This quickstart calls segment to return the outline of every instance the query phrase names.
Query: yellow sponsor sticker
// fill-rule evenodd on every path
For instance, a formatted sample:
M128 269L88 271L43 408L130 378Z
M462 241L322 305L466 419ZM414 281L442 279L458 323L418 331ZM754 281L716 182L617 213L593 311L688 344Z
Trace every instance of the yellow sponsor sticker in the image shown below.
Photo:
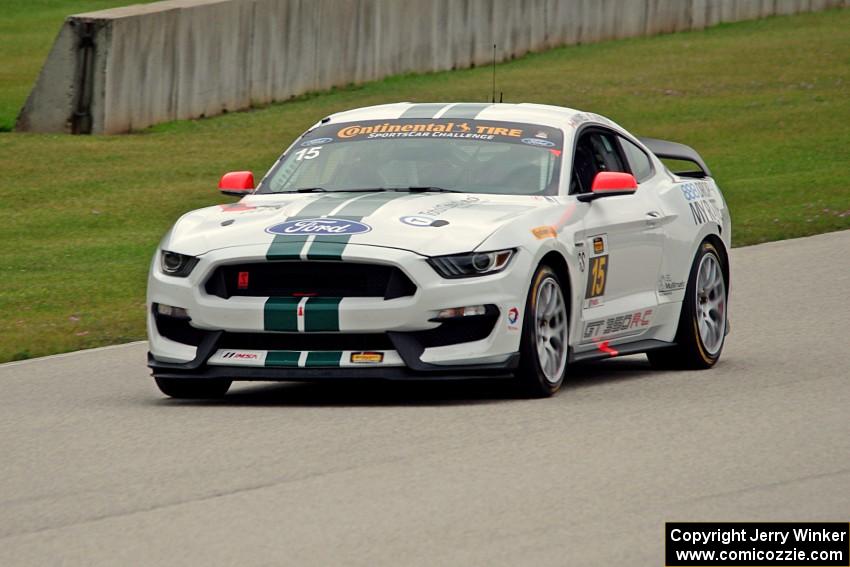
M605 249L603 237L594 237L593 242L594 254L600 254L604 252Z
M554 227L550 225L545 225L536 227L531 230L532 234L539 240L550 238L557 238L557 233Z
M351 363L383 363L384 353L380 352L353 352L350 357Z

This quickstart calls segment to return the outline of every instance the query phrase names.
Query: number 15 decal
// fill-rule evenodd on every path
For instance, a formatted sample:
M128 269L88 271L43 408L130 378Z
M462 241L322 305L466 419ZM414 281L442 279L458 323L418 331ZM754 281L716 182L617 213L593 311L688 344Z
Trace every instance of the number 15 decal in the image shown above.
M599 256L591 257L590 262L586 294L586 299L598 297L604 294L607 279L608 259L608 254Z
M301 149L295 153L296 161L301 161L305 159L309 160L318 157L323 146L318 147L308 148Z

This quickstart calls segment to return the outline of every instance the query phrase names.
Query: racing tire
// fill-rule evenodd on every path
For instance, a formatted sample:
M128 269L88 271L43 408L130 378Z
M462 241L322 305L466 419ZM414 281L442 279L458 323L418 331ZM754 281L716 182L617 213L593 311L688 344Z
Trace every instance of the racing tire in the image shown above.
M155 378L156 383L160 391L167 396L178 399L211 399L223 397L229 389L232 382L229 380L225 380L165 378Z
M563 383L566 373L568 351L569 311L562 284L557 274L548 265L541 265L535 272L528 294L525 308L520 347L520 363L516 375L523 394L529 397L549 397L558 391Z
M681 310L675 342L676 346L647 352L647 356L652 367L658 369L707 369L713 367L720 358L728 325L727 318L728 284L720 255L714 245L708 242L703 242L693 262L690 272Z

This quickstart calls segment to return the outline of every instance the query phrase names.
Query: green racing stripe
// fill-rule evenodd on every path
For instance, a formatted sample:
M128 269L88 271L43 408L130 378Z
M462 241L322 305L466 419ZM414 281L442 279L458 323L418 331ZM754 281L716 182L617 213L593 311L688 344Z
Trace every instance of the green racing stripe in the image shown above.
M304 332L339 331L339 306L342 298L314 297L310 297L307 301L304 307Z
M334 214L332 218L359 221L375 212L387 203L396 199L409 196L407 193L387 192L379 192L353 201ZM307 253L307 260L341 260L344 251L352 235L317 235L309 246Z
M417 104L413 104L398 117L403 119L418 118L428 119L432 118L441 110L449 105L449 103L421 103Z
M343 298L319 297L311 297L306 299L303 306L304 332L332 332L339 331L339 305ZM269 297L264 306L264 330L280 332L298 332L298 306L303 298L297 297Z
M274 366L297 367L300 356L300 351L268 351L266 356L265 363L266 367Z
M351 194L341 193L330 193L319 197L309 203L299 211L297 215L286 219L287 221L302 220L320 217L328 214L344 202L352 198ZM275 235L266 255L267 260L279 260L300 259L300 254L307 240L307 236L303 235L293 236Z
M297 297L269 297L264 306L264 329L268 331L284 331L295 332L298 330L297 319L297 306L301 299Z
M384 205L396 199L410 197L409 193L387 191L374 193L330 193L322 196L309 203L296 216L290 217L286 221L316 218L329 217L332 211L336 211L331 218L358 221L374 213ZM314 235L310 241L307 236L275 236L266 254L267 260L299 260L304 252L308 260L340 261L352 235L326 235ZM339 306L342 298L310 297L304 305L304 332L339 331ZM298 332L298 305L301 299L297 297L269 297L264 306L264 327L265 331Z
M325 366L336 367L340 366L340 362L342 357L342 351L312 351L308 352L305 364L306 367L316 367Z
M343 352L342 351L307 351L304 366L307 367L340 367ZM267 351L265 362L265 367L299 367L299 361L303 351Z

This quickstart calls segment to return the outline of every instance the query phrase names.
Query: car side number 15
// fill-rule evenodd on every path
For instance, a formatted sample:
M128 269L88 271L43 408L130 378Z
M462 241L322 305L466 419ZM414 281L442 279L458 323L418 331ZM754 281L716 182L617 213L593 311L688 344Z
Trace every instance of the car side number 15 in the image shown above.
M586 295L586 299L598 297L604 294L607 279L608 259L608 254L590 258L590 269L588 274L588 278Z

